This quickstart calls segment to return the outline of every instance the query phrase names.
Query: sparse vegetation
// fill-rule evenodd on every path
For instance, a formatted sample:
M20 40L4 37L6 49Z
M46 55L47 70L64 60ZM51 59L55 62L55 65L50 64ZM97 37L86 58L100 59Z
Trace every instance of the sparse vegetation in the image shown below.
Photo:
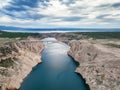
M6 69L1 69L0 72L1 75L8 76L8 70Z
M14 62L12 58L8 58L4 60L1 60L0 65L2 67L6 67L7 68L13 66Z
M112 47L120 48L120 45L112 43L107 43L109 44L104 44Z
M7 54L11 54L12 52L12 50L8 47L1 47L0 49L0 53L2 53L2 55L0 55L1 56L6 56Z
M74 34L79 35L80 34L86 37L87 38L100 39L109 39L113 38L116 39L120 39L120 32L77 32Z
M0 38L25 38L29 36L35 36L39 34L31 33L22 33L14 32L10 32L0 31Z

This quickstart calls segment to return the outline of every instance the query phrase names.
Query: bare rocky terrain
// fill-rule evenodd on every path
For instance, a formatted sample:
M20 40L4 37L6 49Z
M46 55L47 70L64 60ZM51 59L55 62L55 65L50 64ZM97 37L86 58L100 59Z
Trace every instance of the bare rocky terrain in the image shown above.
M75 61L76 61L80 64L76 70L76 72L81 74L90 88L90 90L120 90L120 40L120 33L94 33L90 32L92 33L54 33L42 34L38 35L39 38L54 37L58 40L63 42L69 44L71 48L68 52L69 55L73 57ZM35 38L27 38L28 42L21 42L19 36L18 38L0 38L0 90L18 90L25 77L28 75L34 66L41 62L40 57L41 59L41 54L40 54L44 47L44 45L40 42L36 42L32 43L28 41L37 40L39 39ZM13 36L13 35L8 34L8 35ZM3 36L5 37L6 33Z
M30 73L33 67L37 65L37 64L41 62L40 57L41 59L41 55L40 54L44 47L44 45L40 42L35 42L33 43L29 41L36 40L38 39L30 38L25 39L29 42L22 42L18 40L13 39L9 39L1 38L0 41L1 42L0 49L0 90L18 90L20 87L21 83L22 83L24 78Z
M98 39L94 40L90 39L84 39L82 40L73 40L69 42L70 47L71 47L69 52L68 50L68 54L74 58L80 64L76 71L77 72L81 74L86 81L90 88L90 90L120 90L120 50L119 45L120 47L120 41L116 39L111 40L109 39Z

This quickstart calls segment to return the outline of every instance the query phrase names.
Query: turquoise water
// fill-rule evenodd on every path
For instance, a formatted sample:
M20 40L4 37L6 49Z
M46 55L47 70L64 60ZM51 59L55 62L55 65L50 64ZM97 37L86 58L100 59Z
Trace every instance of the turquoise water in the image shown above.
M33 68L32 72L27 76L21 86L20 90L89 90L84 82L83 78L81 76L74 72L76 68L76 65L74 61L71 57L67 55L67 51L69 50L69 47L63 43L55 43L49 42L51 43L45 43L45 48L42 53L42 63L37 65L37 66Z

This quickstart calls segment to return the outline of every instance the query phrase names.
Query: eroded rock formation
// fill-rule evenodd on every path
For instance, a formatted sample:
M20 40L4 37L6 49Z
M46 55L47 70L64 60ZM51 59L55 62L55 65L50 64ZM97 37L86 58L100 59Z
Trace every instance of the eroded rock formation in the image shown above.
M115 48L111 47L110 48L100 44L95 44L97 43L92 44L88 41L87 40L83 40L79 41L74 40L69 43L71 47L69 52L67 53L71 56L78 62L80 63L79 67L77 68L76 72L80 73L86 81L86 82L89 86L91 90L120 90L120 50L119 48Z
M0 90L18 90L20 87L21 83L22 83L24 78L28 75L34 66L41 62L41 56L40 54L44 47L44 45L40 42L35 42L33 43L29 41L37 40L33 38L29 38L28 37L27 42L19 41L13 43L9 43L4 45L1 47L0 48Z

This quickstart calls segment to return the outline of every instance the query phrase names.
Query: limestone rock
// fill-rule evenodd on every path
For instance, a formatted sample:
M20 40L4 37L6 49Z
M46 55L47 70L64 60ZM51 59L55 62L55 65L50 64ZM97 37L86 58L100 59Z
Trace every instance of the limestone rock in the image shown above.
M79 41L74 40L69 43L71 48L70 49L68 52L69 55L73 57L76 61L80 63L79 67L76 70L76 72L80 73L85 79L87 84L89 85L91 90L120 90L120 49L118 48L110 48L103 46L105 45L97 44L93 44L86 40L77 40Z
M0 60L0 90L18 90L20 87L21 83L22 83L24 78L30 73L33 67L37 65L37 64L41 62L41 56L40 54L44 47L44 45L40 42L35 42L33 43L29 41L38 40L33 38L27 38L29 39L25 39L30 42L23 42L19 41L12 43L10 43L1 47L0 48L0 57L1 55Z

